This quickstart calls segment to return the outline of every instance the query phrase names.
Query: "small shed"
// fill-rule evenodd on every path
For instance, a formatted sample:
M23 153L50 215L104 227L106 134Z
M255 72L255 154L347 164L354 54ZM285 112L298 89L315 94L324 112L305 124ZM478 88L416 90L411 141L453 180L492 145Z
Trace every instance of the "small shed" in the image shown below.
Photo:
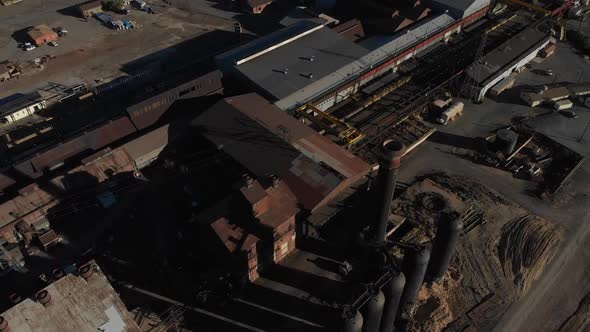
M102 2L99 0L92 0L79 4L78 6L78 10L80 14L83 17L90 17L97 13L99 13L103 12L102 9Z
M56 32L52 30L49 26L44 24L33 27L27 33L30 38L36 46L40 46L46 43L57 40L59 36Z

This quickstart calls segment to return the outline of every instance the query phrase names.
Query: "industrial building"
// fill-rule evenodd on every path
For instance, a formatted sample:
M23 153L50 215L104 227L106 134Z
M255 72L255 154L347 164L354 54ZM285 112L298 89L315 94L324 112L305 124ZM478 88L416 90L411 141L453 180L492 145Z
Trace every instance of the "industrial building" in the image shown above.
M320 24L302 21L270 34L245 45L218 56L216 60L224 75L236 77L262 95L271 100L281 109L291 111L309 103L323 112L358 91L360 87L391 70L395 71L398 65L439 41L448 39L452 33L460 32L462 28L473 23L485 15L490 1L462 1L460 5L452 5L461 9L462 17L454 17L442 10L431 16L424 18L392 35L380 35L368 38L357 44L345 39L338 33Z
M133 162L136 169L140 170L148 166L159 157L160 154L168 144L169 140L169 125L165 125L137 138L123 145L122 147L129 155Z
M0 331L20 331L24 332L35 331L124 331L131 332L140 331L133 318L97 264L92 261L76 270L73 266L69 266L67 272L57 269L52 272L52 277L56 280L32 296L16 295L12 298L17 302L13 307L0 314Z
M248 275L248 279L252 282L256 280L263 269L282 260L295 249L295 217L299 211L296 197L284 181L275 176L268 177L261 179L254 179L245 174L232 197L228 197L204 212L198 217L199 221L212 229L225 249L237 262L237 269Z
M44 24L33 27L26 33L36 46L40 46L46 43L54 41L59 38L58 34L54 31L48 26Z
M227 52L217 57L216 60L224 73L236 76L246 82L258 92L271 100L281 109L287 110L305 102L340 83L344 79L361 69L348 66L357 59L366 54L367 50L322 25L307 21L301 21L236 49Z
M79 14L83 17L88 18L86 17L91 17L95 14L103 12L102 7L102 2L99 0L92 0L79 4L77 7Z
M537 30L533 28L528 28L523 31L486 55L480 60L478 64L470 67L466 72L468 76L473 82L473 86L470 87L471 95L475 101L481 101L489 90L495 85L529 62L537 56L540 50L544 49L551 41L551 37L548 33Z
M337 195L356 182L369 172L371 167L356 156L287 114L257 94L247 94L222 100L192 122L204 136L244 166L257 178L263 178L271 174L278 176L292 190L298 201L306 210L313 212L326 204Z
M47 107L46 103L39 93L30 93L8 101L4 103L0 104L0 123L7 124L27 117Z

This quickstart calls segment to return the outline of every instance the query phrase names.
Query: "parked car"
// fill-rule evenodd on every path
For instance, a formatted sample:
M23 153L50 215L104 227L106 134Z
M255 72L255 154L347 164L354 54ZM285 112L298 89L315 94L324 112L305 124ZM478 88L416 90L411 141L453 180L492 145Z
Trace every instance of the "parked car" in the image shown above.
M35 45L31 45L29 42L29 45L26 45L25 43L24 50L26 51L30 51L37 48L36 47Z
M48 43L49 46L56 47L60 44L56 43L58 42L52 41Z

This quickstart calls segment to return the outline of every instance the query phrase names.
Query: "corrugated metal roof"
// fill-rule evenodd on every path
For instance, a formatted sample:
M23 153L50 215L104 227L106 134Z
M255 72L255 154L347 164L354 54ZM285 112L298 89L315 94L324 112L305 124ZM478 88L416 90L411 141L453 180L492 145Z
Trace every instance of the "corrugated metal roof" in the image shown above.
M472 66L465 72L481 85L488 80L493 78L503 68L521 59L530 54L533 49L543 43L549 41L550 37L547 33L536 30L532 28L528 28L506 42L483 57L480 64L476 66Z
M136 131L135 127L127 117L122 117L104 124L77 137L64 142L15 165L14 168L23 174L32 178L38 178L48 169L58 166L68 159L86 151L96 151L101 148Z
M345 38L329 28L320 28L320 29L237 66L235 70L242 74L263 90L266 95L272 96L275 100L279 100L307 88L313 83L322 79L367 53L367 50Z
M43 100L41 96L38 92L28 93L30 94L23 95L0 104L0 116L8 115L20 110L28 106L38 103Z
M288 143L307 157L317 162L322 162L347 178L365 174L370 170L370 166L362 160L350 152L314 130L279 109L257 94L253 93L227 98L223 102L233 107L242 113L255 120L265 128Z
M459 19L464 18L474 13L490 4L490 0L426 0L424 3L429 6L431 6L439 10L448 10L450 14L454 16Z
M228 98L219 102L193 121L193 125L199 127L205 136L247 168L257 177L262 178L274 173L283 179L301 203L310 210L314 210L331 192L344 190L343 180L348 178L353 179L359 178L368 172L369 166L364 162L335 144L329 141L289 116L256 94L248 94L243 96Z
M121 327L120 331L139 331L139 328L114 289L95 263L91 262L96 268L93 274L86 280L80 276L68 274L43 289L48 292L51 299L50 304L44 305L30 298L25 299L10 309L1 314L12 331L27 332L46 331L50 332L73 331L97 331L106 324L115 327Z
M169 134L169 125L165 125L146 134L123 145L123 149L128 153L133 160L136 160L140 158L153 151L160 149L168 144Z
M211 227L224 245L230 253L234 253L238 251L247 250L253 246L259 239L259 238L237 225L233 224L225 217L221 217L211 224Z

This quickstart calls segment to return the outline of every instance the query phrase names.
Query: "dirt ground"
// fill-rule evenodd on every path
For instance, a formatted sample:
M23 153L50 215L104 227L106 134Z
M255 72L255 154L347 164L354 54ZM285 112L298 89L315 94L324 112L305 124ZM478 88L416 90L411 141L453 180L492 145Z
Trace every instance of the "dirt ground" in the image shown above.
M555 255L563 238L563 229L557 224L529 214L529 212L472 179L459 176L450 176L440 173L427 176L427 179L410 186L394 203L394 212L408 218L405 222L417 226L406 232L400 227L401 236L398 240L411 243L420 243L433 239L436 226L438 210L433 210L424 198L434 195L444 201L444 211L452 210L468 216L467 210L479 211L471 214L477 217L465 221L465 234L461 237L456 253L446 277L429 285L425 284L420 294L413 329L421 331L461 331L470 326L482 331L491 329L509 305L526 294Z
M172 7L159 0L148 1L157 14L151 15L134 9L126 16L109 13L116 19L125 19L136 22L142 27L134 30L113 30L103 25L94 18L83 19L77 15L71 1L61 0L27 0L1 9L0 14L0 61L15 61L26 66L33 59L52 54L56 58L45 62L43 70L25 68L25 72L20 79L7 82L1 84L0 98L19 92L31 90L49 81L69 85L107 81L129 72L129 65L149 55L161 61L161 57L168 52L175 52L175 45L189 42L198 44L201 51L190 55L192 59L206 57L224 45L214 45L208 38L200 38L207 33L215 31L217 35L215 39L222 39L219 35L228 36L233 34L233 20L200 13L192 13ZM57 48L45 45L28 52L18 48L18 43L26 41L26 28L40 24L46 24L53 28L62 27L69 31L68 35L59 39Z

